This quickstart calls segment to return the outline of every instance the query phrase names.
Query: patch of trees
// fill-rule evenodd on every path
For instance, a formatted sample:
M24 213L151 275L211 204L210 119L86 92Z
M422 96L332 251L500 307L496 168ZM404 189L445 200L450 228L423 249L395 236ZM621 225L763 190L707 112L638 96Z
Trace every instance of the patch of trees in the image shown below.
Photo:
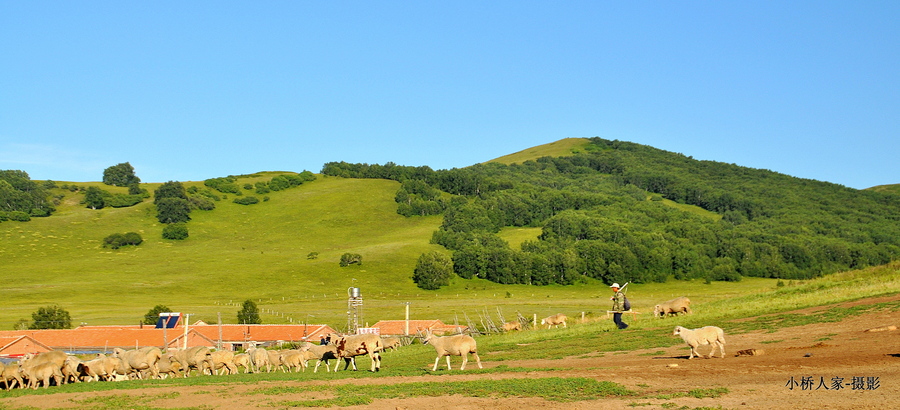
M235 198L233 201L234 203L242 205L251 205L256 204L260 202L259 199L253 196L247 196L249 197Z
M344 253L340 259L339 266L344 267L354 264L361 265L362 263L362 255L358 254L350 253Z
M103 245L104 248L118 249L124 246L135 246L140 245L143 241L141 235L135 232L130 232L126 233L115 233L104 238Z
M122 187L127 187L139 184L141 179L135 175L133 166L129 163L125 162L106 168L103 173L102 181L104 184Z
M163 228L162 235L163 239L176 240L183 240L189 238L189 232L186 224L182 223L171 223L173 224L168 224Z
M71 329L71 317L69 312L58 305L54 304L43 307L32 313L32 319L31 323L27 325L28 329ZM18 326L25 323L22 320Z
M431 241L453 251L453 271L462 278L480 277L500 283L549 284L571 284L589 277L608 282L644 282L694 278L735 281L744 276L803 279L839 271L887 263L900 256L900 196L889 192L861 191L826 182L797 178L773 172L710 161L703 161L637 144L593 138L591 148L569 157L546 157L511 165L489 163L458 169L434 171L426 167L337 163L324 164L322 174L358 178L387 178L402 182L397 197L398 213L409 216L427 214L421 211L410 212L412 201L438 201L445 220ZM503 227L541 227L541 237L513 250L495 234ZM694 207L677 208L665 200Z
M31 180L26 172L18 170L0 170L0 221L6 220L27 221L32 217L42 217L49 216L55 209L50 200L48 191L43 185Z
M263 195L273 191L279 191L298 186L316 179L316 175L309 171L304 171L298 174L291 174L277 175L267 181L259 181L252 185L248 183L243 185L246 190L255 189L257 194ZM239 196L243 194L238 184L239 176L230 176L208 179L204 181L204 185L223 193L231 193Z
M143 201L147 194L135 185L133 186L138 189L136 194L126 194L112 193L97 187L88 187L84 192L84 197L82 202L88 208L95 209L101 209L105 207L112 207L117 208L133 206Z
M186 190L181 182L173 181L168 181L160 186L154 193L154 203L157 208L157 218L159 222L169 224L186 222L190 220L191 207Z

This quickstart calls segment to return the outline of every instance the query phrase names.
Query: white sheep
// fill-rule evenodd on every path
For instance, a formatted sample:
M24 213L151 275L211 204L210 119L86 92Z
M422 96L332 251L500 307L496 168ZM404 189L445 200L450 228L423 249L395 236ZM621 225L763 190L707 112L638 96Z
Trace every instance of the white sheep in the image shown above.
M392 337L384 336L382 339L383 351L387 351L388 349L395 350L402 346L402 342L400 338L396 337Z
M430 329L426 329L426 335L423 340L423 344L430 344L435 348L437 355L432 371L436 371L441 357L446 357L448 370L452 369L450 363L450 355L461 356L463 361L459 370L464 370L468 360L468 354L471 353L474 357L479 368L483 368L477 353L477 342L470 336L461 334L450 336L441 336L443 337L434 336Z
M502 328L504 332L510 332L516 330L521 330L521 323L518 321L512 321L503 324Z
M567 327L566 323L567 319L567 316L561 313L559 313L554 315L547 317L541 320L541 325L546 324L548 329L552 326L557 328L560 323L565 327Z
M322 345L317 345L307 342L301 346L300 350L308 352L310 354L305 358L308 360L316 359L317 360L314 372L316 372L323 361L326 365L326 371L331 371L330 369L329 360L338 359L337 352L337 348L334 344ZM337 370L337 363L334 368Z
M678 335L691 347L691 353L688 359L692 359L695 355L700 356L695 349L700 345L712 345L711 357L715 352L717 345L721 351L721 357L725 358L725 345L724 332L721 328L714 326L708 326L696 329L688 329L681 326L676 326L672 335Z
M682 313L691 314L692 312L690 308L691 301L686 297L679 297L674 299L655 305L654 310L654 317L665 316L670 314L675 315Z

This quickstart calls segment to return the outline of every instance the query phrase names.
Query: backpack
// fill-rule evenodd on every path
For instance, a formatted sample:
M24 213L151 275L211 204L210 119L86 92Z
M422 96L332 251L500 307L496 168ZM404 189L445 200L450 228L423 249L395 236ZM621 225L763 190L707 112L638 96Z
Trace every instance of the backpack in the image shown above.
M623 293L623 306L622 306L624 311L628 311L631 310L631 306L630 302L627 297Z

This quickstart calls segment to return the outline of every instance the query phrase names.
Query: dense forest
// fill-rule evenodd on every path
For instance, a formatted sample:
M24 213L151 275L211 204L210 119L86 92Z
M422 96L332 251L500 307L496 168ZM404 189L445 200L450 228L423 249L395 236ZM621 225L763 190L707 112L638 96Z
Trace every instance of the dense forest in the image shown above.
M460 169L441 170L392 164L378 165L332 162L324 165L322 174L354 178L383 178L402 182L396 197L399 213L408 216L444 214L444 222L431 241L452 250L453 271L462 278L481 277L498 283L549 284L572 284L587 276L608 282L664 281L670 278L738 281L744 276L796 279L811 278L838 271L887 263L900 255L900 194L857 190L830 183L797 178L775 172L710 161L704 161L634 143L593 138L588 148L571 156L541 158L519 164L484 163ZM502 227L542 227L540 238L513 249L496 235Z

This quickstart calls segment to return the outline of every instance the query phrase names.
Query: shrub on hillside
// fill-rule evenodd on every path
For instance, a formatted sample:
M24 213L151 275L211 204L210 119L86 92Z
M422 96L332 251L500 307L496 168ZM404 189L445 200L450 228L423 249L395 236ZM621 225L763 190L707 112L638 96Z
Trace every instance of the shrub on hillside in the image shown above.
M125 246L131 245L136 246L143 242L142 237L136 231L123 234L119 233L111 234L104 239L104 247L115 249Z
M259 199L255 197L251 196L247 196L249 197L237 198L232 201L237 204L246 205L250 205L259 203Z
M10 220L14 221L23 222L27 222L31 220L30 216L28 213L21 211L9 211L7 212L0 212L0 221Z
M240 194L240 189L235 182L238 178L231 176L227 177L224 177L208 179L204 181L204 185L211 188L219 191L223 193L227 193Z
M175 223L173 224L169 224L164 227L162 232L162 236L164 239L177 240L183 240L188 238L189 234L188 229L186 225L182 223Z
M159 222L168 224L186 222L190 220L190 205L188 200L180 198L164 198L157 203L157 217Z
M189 202L191 209L210 210L215 209L215 204L212 199L204 196L192 196L189 198Z
M341 256L340 263L339 263L341 267L345 267L353 264L357 264L361 265L362 256L359 254L346 253Z

